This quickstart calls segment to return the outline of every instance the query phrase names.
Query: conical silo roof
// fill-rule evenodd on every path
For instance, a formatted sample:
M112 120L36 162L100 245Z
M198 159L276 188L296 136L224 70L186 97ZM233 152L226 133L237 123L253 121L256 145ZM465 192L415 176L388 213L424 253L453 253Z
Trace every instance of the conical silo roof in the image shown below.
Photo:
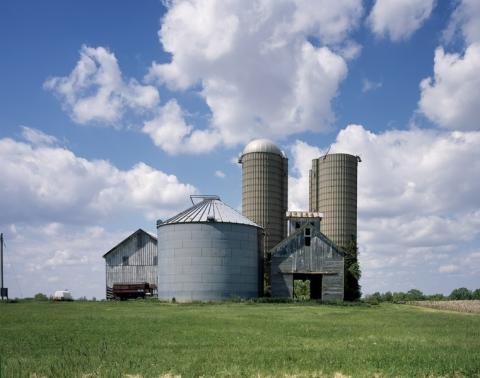
M198 198L202 200L191 207L172 217L163 222L158 222L156 226L160 226L168 224L191 223L209 223L213 222L226 223L243 224L261 228L261 227L231 207L226 204L217 196L192 196L192 203L194 198Z

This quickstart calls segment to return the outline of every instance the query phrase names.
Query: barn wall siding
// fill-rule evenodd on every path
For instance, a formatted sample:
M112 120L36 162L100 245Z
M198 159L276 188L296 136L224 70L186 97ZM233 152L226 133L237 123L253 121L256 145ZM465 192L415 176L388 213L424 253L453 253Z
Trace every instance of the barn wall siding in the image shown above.
M146 282L157 285L158 271L157 265L158 253L156 240L145 233L138 233L126 239L126 240L105 256L106 268L107 299L109 296L109 291L115 283L133 283ZM128 256L128 265L123 265L123 258Z
M307 274L312 273L323 274L322 283L322 300L343 300L344 292L344 259L343 255L333 244L326 241L324 236L322 236L316 230L312 230L311 241L310 246L305 246L305 237L302 226L302 230L288 238L273 249L271 268L272 282L272 296L277 297L293 297L293 285L294 273L303 273Z

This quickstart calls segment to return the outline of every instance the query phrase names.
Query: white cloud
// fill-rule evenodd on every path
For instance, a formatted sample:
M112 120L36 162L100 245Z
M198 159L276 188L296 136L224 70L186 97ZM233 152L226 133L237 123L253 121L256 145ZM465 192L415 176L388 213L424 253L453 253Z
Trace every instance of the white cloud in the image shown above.
M433 291L447 291L463 283L446 279L436 287L440 266L451 264L452 260L461 261L474 258L469 255L470 244L480 240L480 181L477 176L480 171L480 132L451 132L416 129L400 131L396 130L375 134L358 125L351 125L339 132L336 141L331 147L331 152L343 152L361 156L362 160L359 164L358 183L358 226L361 263L364 272L362 282L366 292L383 290L387 283L390 290L405 290L415 286ZM308 171L311 166L311 159L321 156L324 152L318 148L297 140L291 149L294 176L289 179L290 191L289 208L294 209L308 209ZM478 267L472 263L461 269L466 281L473 282Z
M368 18L368 23L371 29L376 35L383 36L388 35L392 41L398 41L408 39L415 31L419 29L422 25L429 17L435 5L435 0L376 0Z
M168 85L173 90L198 90L211 111L211 122L209 130L201 132L200 136L216 137L220 142L229 146L248 141L251 137L261 136L279 138L306 130L319 131L329 129L334 119L331 101L336 96L340 82L347 76L346 59L352 58L360 49L348 36L357 26L363 11L362 4L360 0L322 1L295 1L257 2L250 6L241 1L196 1L173 1L163 19L159 36L165 51L172 53L172 62L163 64L153 64L147 76L149 80ZM317 38L319 46L309 43L309 37ZM182 124L183 133L194 132L198 130L185 128Z
M290 148L292 158L289 162L290 165L294 165L289 167L290 174L288 183L289 187L288 193L289 195L289 210L309 210L308 198L309 192L308 186L309 184L309 171L311 168L312 160L321 156L325 153L319 148L308 144L300 140L296 140Z
M161 148L168 153L173 155L178 153L191 154L206 152L214 148L219 142L219 138L218 134L210 130L194 130L193 126L186 123L183 112L175 98L159 109L156 116L152 119L145 122L142 131L150 136L156 146Z
M362 83L362 92L365 93L376 90L381 88L383 84L380 82L371 81L365 78Z
M226 174L222 171L220 170L216 170L215 172L215 176L222 179L226 177Z
M127 109L137 111L154 108L158 104L159 96L157 89L153 86L140 84L134 79L124 81L115 55L103 47L92 48L83 45L80 52L80 59L73 70L68 76L50 78L44 84L45 88L54 92L61 100L64 107L74 121L81 124L93 122L117 126Z
M449 265L443 265L438 268L438 271L441 273L454 273L459 271L460 269L460 267L456 265L452 264L447 264Z
M61 147L32 145L5 138L0 140L0 161L2 161L2 185L0 185L0 223L34 222L90 223L96 221L111 219L134 212L141 217L145 216L151 219L170 214L187 203L189 194L195 193L196 189L192 185L181 183L176 176L167 174L140 162L128 170L120 170L105 160L89 160L76 156L73 152Z
M452 15L448 26L444 33L444 37L447 42L451 42L454 38L455 35L460 34L466 43L469 44L477 42L480 42L480 2L477 0L460 0Z
M480 96L478 96L480 85L480 50L480 42L469 45L463 55L445 53L443 48L438 48L435 53L434 66L434 76L425 79L420 83L421 95L418 108L432 121L445 128L463 130L476 130L480 129L479 119L480 115Z
M25 140L33 145L54 145L59 142L57 138L51 135L46 134L40 130L32 128L25 126L21 126L22 132L22 136Z
M105 289L104 262L102 255L124 238L134 231L109 231L99 226L66 225L57 223L45 223L34 225L25 222L14 225L16 232L6 232L7 247L5 253L5 258L9 268L5 270L5 280L12 297L19 296L32 296L39 292L51 295L57 290L70 289L76 299L81 296L101 298L105 296Z

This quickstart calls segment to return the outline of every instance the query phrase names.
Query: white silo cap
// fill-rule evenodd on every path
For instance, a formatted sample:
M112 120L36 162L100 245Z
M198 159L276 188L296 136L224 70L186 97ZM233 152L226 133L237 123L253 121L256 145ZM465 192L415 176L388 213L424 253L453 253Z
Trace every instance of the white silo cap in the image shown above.
M242 155L255 152L270 153L277 154L285 158L285 154L275 143L268 139L255 139L247 144L243 151Z

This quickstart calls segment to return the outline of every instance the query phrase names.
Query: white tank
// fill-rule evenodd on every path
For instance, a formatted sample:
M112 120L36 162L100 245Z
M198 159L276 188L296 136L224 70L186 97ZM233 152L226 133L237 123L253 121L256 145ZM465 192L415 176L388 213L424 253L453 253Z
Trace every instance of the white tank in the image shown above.
M63 290L59 291L55 291L54 296L54 300L73 300L73 298L70 291L66 290Z

